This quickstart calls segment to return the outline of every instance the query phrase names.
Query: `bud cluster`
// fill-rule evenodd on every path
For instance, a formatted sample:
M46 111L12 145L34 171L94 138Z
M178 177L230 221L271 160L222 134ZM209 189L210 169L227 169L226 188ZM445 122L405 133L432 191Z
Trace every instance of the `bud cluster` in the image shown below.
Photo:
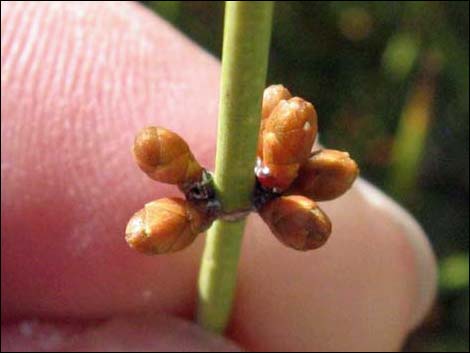
M328 217L318 206L315 201L331 200L340 196L350 188L359 172L357 165L346 152L325 149L311 152L317 133L317 114L313 105L301 98L295 97L282 85L272 85L264 90L261 122L257 152L257 163L255 169L257 184L253 196L253 206L277 238L284 244L297 250L315 249L323 245L330 235L332 226ZM132 216L126 228L126 240L131 247L146 254L160 254L178 251L190 245L198 235L208 229L217 217L229 220L245 216L247 209L228 214L223 214L213 188L211 175L198 163L186 142L172 131L159 127L146 127L137 134L132 150L137 165L151 178L160 182L177 185L186 198L164 198L150 202Z
M308 250L317 248L323 245L329 237L332 228L330 220L315 202L335 199L347 191L353 183L359 172L357 164L352 160L347 152L325 149L311 152L317 133L317 114L312 104L298 97L293 97L287 89L281 85L272 85L265 89L263 98L262 117L257 153L258 157L255 172L258 182L254 203L260 215L277 238L284 244L297 250Z
M216 216L219 207L213 191L211 175L197 162L186 142L174 132L160 127L146 127L137 134L131 151L137 164L150 178L160 182L177 185L180 190L184 192L186 199L176 198L163 198L148 203L131 217L126 228L126 242L133 248L140 252L148 254L158 254L174 252L182 249L191 244L198 235L209 228Z

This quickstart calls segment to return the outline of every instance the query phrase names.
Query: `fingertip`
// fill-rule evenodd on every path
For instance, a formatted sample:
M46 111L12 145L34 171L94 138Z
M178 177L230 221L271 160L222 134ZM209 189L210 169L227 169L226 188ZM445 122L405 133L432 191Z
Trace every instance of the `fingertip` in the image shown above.
M414 269L416 281L414 284L416 291L414 305L409 322L409 331L415 329L422 321L434 302L437 294L437 265L436 258L431 245L424 231L417 221L410 214L410 213L389 197L364 179L358 179L356 186L359 191L373 206L389 215L391 219L401 230L411 249L414 256Z
M280 244L258 217L251 217L246 232L240 265L240 276L231 334L250 349L259 350L359 350L363 351L388 350L398 350L411 330L427 310L432 299L435 278L432 251L416 224L409 230L404 229L402 215L397 219L390 207L398 207L386 203L387 198L380 193L370 191L360 186L361 181L357 186L343 196L331 202L320 203L323 209L332 221L333 231L329 240L322 248L307 253L299 253ZM423 260L418 260L416 249L410 241L416 241L419 250L423 247Z

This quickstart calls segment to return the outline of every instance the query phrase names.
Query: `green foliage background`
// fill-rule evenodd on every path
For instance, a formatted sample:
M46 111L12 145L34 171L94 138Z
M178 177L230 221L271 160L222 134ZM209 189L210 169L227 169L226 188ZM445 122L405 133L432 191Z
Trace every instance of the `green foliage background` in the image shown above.
M284 83L293 92L314 102L320 118L321 141L325 144L350 151L361 167L362 175L387 191L417 217L430 237L440 262L440 298L425 323L408 341L405 351L468 351L469 315L469 39L469 2L322 2L278 1L276 5L268 83ZM222 45L223 2L157 1L144 3L165 18L211 53L220 58ZM412 100L416 96L428 98Z

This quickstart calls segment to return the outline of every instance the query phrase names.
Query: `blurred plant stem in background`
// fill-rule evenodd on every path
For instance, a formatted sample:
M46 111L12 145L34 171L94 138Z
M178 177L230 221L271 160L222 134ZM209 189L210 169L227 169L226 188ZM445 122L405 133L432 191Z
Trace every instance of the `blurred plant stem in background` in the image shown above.
M421 71L416 80L415 84L411 87L411 91L401 114L396 135L394 141L391 157L389 182L387 184L390 192L399 200L405 200L410 201L413 195L416 185L426 141L430 127L432 115L433 102L435 97L437 76L440 69L440 64L438 55L432 53L425 55L423 65Z

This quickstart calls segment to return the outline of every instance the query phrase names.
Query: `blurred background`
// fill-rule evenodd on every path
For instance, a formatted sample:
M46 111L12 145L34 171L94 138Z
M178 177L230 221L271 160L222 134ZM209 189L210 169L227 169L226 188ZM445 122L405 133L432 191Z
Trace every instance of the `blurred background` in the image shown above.
M385 190L414 214L424 227L440 260L439 298L425 322L407 341L404 351L469 351L469 319L469 2L341 2L277 1L275 10L268 83L283 83L295 94L301 95L315 104L319 117L322 144L349 151L358 162L363 176ZM215 56L221 57L223 23L223 2L195 1L143 1L146 5L166 19Z

